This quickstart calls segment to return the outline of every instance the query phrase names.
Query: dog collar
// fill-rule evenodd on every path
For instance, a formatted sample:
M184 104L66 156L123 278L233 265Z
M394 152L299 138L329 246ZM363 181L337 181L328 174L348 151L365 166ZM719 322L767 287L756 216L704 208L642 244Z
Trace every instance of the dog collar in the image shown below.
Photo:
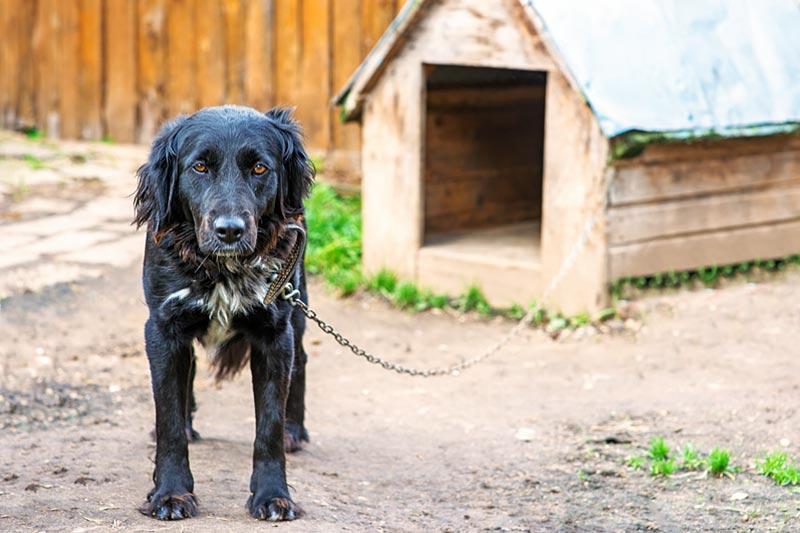
M299 290L293 287L289 281L292 277L297 268L298 263L302 259L306 242L306 232L301 226L294 224L289 224L283 229L296 231L297 236L288 256L283 263L283 267L278 271L271 274L269 278L270 285L263 302L265 307L274 301L283 293L284 299L288 299L299 294Z

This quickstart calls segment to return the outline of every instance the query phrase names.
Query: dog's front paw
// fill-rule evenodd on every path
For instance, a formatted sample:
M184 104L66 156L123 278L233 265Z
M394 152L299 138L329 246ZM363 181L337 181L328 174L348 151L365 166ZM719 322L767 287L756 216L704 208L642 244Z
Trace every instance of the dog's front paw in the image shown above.
M169 494L159 495L152 492L147 496L147 500L139 509L141 513L147 516L161 520L179 520L196 516L198 511L197 502L196 498L192 493L174 494Z
M253 517L260 520L279 521L289 521L299 517L303 514L302 509L289 498L278 497L265 499L255 498L252 494L245 505Z
M309 436L307 431L303 426L291 421L286 421L284 429L284 449L287 454L301 450L303 446L303 442L309 442Z

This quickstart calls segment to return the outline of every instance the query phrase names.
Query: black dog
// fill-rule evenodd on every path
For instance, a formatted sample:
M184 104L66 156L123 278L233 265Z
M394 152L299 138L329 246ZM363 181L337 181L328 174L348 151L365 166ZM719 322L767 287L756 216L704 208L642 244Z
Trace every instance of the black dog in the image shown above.
M188 457L188 441L198 437L192 427L194 362L193 341L198 338L209 354L218 379L234 375L250 360L255 403L256 433L248 510L255 519L292 520L302 512L289 495L285 471L285 452L297 449L309 438L304 426L305 352L301 343L306 321L300 311L281 299L264 306L271 272L279 271L299 235L286 226L303 224L303 202L313 182L314 170L301 143L300 130L286 109L274 109L264 114L244 107L228 106L204 109L191 116L181 116L163 127L153 144L149 161L139 169L135 203L137 225L147 224L143 282L150 315L144 330L156 409L156 456L153 487L140 511L158 519L180 519L196 515L197 507ZM306 302L305 273L301 263L290 280Z

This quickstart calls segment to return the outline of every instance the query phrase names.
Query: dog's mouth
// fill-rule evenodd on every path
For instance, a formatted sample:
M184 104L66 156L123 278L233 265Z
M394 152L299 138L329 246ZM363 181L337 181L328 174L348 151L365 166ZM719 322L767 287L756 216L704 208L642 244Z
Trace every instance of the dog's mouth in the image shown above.
M214 235L202 234L199 231L197 237L200 250L204 255L214 258L236 258L249 256L254 252L255 247L250 241L250 239L244 239L235 243L225 243L216 238Z
M230 245L224 245L217 243L212 243L208 246L200 246L201 252L208 256L222 258L236 258L245 257L251 255L254 251L253 247L244 244Z

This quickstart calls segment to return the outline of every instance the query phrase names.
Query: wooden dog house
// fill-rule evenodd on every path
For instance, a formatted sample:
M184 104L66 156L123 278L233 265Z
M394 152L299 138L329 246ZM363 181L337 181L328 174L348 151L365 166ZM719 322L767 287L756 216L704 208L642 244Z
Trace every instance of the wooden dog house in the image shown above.
M665 4L656 0L622 0L614 2L543 0L410 0L335 101L344 119L362 121L363 254L365 271L387 268L443 292L460 293L469 283L478 283L493 304L528 303L556 276L585 228L591 228L575 262L547 303L570 313L606 306L610 280L800 252L800 53L800 5L794 0L775 0L765 4L708 0Z

